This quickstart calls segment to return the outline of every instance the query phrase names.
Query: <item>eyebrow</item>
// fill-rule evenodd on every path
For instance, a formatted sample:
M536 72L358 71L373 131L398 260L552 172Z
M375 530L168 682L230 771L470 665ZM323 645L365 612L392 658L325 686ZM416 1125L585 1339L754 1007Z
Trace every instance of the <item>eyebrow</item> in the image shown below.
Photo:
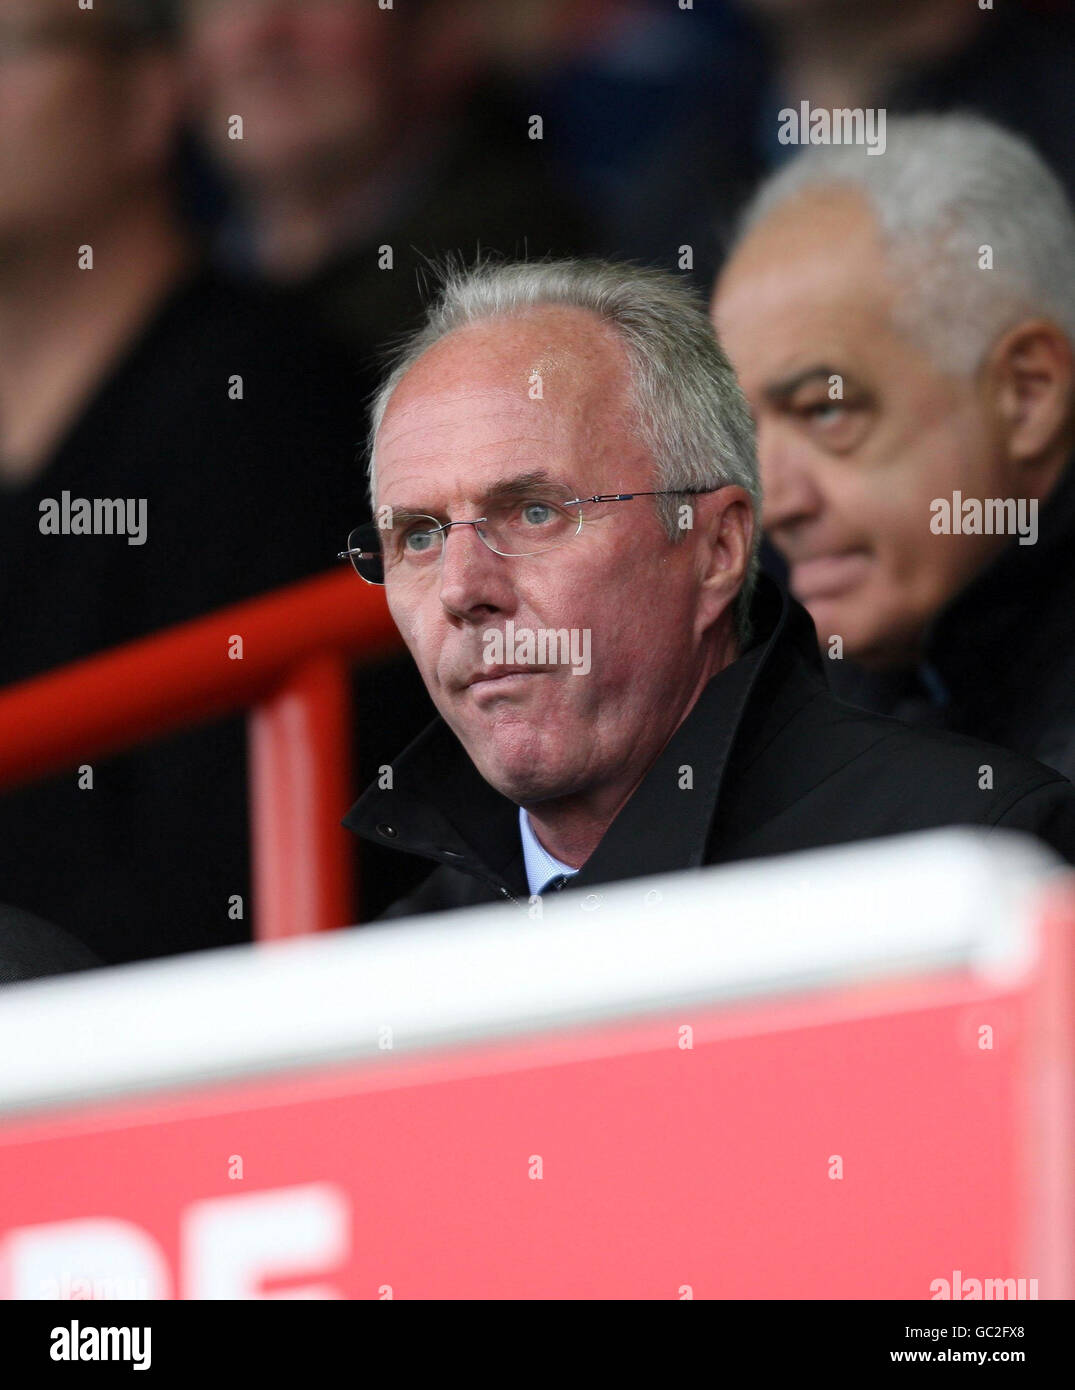
M479 509L489 502L503 501L525 496L544 486L551 485L570 486L555 478L545 469L537 469L525 473L499 479L492 483L481 495L478 502ZM391 506L393 525L405 524L417 518L433 516L440 519L443 513L433 508L425 510L408 506Z
M778 404L784 402L800 388L818 379L828 382L829 377L840 376L845 385L850 384L854 385L854 379L844 372L831 365L819 364L804 369L792 375L769 384L764 389L764 395L771 402Z

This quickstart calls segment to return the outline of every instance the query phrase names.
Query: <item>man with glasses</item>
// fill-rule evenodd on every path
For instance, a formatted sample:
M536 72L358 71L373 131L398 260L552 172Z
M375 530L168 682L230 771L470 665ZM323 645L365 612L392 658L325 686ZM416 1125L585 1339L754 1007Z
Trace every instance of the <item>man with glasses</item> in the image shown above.
M749 410L700 305L678 280L657 271L578 261L494 266L450 273L424 328L408 343L373 403L370 482L374 524L353 531L345 554L365 581L384 584L389 607L440 716L355 804L344 823L372 841L417 854L438 867L416 892L389 911L392 916L502 899L524 903L550 887L589 888L613 880L955 823L1028 829L1075 860L1075 789L1061 776L1015 754L853 711L828 696L811 620L756 570L758 483ZM589 633L592 660L584 673L571 659L574 634Z

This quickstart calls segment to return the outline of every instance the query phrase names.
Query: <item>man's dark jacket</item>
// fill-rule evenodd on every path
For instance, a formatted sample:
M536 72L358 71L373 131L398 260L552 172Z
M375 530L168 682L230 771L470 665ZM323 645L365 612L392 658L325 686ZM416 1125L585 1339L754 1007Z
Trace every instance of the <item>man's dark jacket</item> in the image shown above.
M21 910L0 904L0 985L14 983L95 968L102 965L101 960L81 942L56 926Z
M949 733L918 729L838 702L828 690L813 624L805 610L763 575L752 609L755 643L741 658L713 678L565 892L612 881L955 824L999 826L1033 833L1075 863L1075 788L1064 777L1024 756ZM414 893L393 905L386 918L509 899L525 904L529 901L516 806L484 781L445 722L437 719L393 764L392 790L373 786L356 802L343 823L360 835L425 858L438 866Z
M1014 537L969 584L935 616L923 638L923 661L917 669L882 674L867 673L850 662L826 662L834 693L851 703L913 723L951 730L1021 751L1075 780L1075 459L1040 509L1037 543L1023 547Z

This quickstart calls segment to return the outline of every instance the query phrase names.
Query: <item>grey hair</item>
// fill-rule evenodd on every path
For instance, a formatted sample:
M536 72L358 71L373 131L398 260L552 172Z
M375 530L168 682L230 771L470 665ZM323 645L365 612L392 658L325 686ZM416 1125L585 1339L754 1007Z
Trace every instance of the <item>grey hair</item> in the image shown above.
M1045 315L1075 342L1075 216L1062 186L1029 142L982 117L957 114L888 117L886 150L877 156L861 145L810 146L762 184L741 216L737 242L780 205L807 191L843 185L861 192L875 216L901 292L894 315L897 325L925 346L939 366L956 375L974 375L997 336L1028 316ZM983 247L991 247L993 269L979 268Z
M754 540L747 570L734 610L740 645L749 642L748 611L758 572L761 492L750 412L730 364L718 342L700 296L673 274L632 264L578 259L539 262L483 263L467 268L451 262L440 269L441 289L428 310L425 324L404 342L371 405L369 476L370 499L374 502L376 441L390 398L404 376L424 353L453 331L488 320L521 316L531 310L552 306L584 309L617 331L627 353L631 374L632 430L654 460L656 489L691 490L737 484L749 494L754 518ZM682 497L656 498L661 523L673 544L685 535L677 520Z

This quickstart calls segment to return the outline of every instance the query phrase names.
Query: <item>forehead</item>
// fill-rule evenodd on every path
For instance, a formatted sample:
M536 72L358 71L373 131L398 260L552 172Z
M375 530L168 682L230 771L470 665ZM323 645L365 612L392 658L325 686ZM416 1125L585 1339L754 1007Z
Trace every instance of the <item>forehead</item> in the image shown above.
M425 353L404 377L389 401L377 438L376 451L378 501L415 487L472 496L493 480L541 467L567 480L583 456L590 459L615 448L624 451L630 371L626 351L614 331L583 311L557 309L473 326L454 332Z
M773 377L789 375L817 360L844 362L863 374L880 369L902 345L893 321L897 290L877 224L863 196L853 191L830 189L804 194L779 207L746 237L719 278L714 299L714 318L748 393Z

